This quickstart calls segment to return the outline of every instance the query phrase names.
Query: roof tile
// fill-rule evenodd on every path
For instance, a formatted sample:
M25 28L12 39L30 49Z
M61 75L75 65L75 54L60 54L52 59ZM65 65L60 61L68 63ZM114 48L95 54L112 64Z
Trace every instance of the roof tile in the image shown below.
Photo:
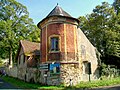
M25 40L20 40L20 42L23 48L24 53L34 53L38 55L40 52L40 43L32 42Z

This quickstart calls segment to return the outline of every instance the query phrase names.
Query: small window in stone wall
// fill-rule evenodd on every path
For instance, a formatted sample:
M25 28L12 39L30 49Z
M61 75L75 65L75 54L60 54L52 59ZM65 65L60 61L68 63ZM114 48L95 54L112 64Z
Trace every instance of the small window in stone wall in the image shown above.
M87 62L83 62L83 74L91 74L91 63L86 61Z

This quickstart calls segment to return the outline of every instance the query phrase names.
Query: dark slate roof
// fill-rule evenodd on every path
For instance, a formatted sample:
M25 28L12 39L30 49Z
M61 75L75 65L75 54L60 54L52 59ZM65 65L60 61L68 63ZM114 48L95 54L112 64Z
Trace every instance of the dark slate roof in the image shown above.
M47 17L54 16L61 16L72 17L60 7L57 5L48 15Z
M66 17L67 18L73 19L77 21L79 24L79 20L73 17L66 12L60 7L57 5L47 16L46 18L45 18L37 24L38 28L39 28L39 24L42 22L47 18L54 16Z

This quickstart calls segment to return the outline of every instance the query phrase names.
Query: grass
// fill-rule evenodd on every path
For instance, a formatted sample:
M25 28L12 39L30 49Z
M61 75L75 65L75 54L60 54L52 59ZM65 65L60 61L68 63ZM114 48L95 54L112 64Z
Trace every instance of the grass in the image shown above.
M19 80L15 78L5 76L1 78L4 78L2 79L14 85L15 86L20 87L18 88L31 89L38 89L47 90L45 89L54 90L73 90L77 88L89 88L100 87L103 86L101 87L106 86L110 86L120 84L120 77L108 79L101 80L88 82L79 82L81 83L73 87L69 87L55 86L45 86L38 84L29 83Z
M116 85L120 84L120 77L116 77L118 78L113 78L109 79L111 78L102 80L88 82L80 82L80 84L79 84L75 87L80 88L91 88L105 86L109 86Z
M52 89L50 90L58 89L59 90L64 88L57 86L45 86L38 84L31 83L25 82L16 78L6 76L2 76L4 77L0 77L5 81L8 82L15 86L19 88L26 89L43 89L41 90L46 89L50 89L48 90Z

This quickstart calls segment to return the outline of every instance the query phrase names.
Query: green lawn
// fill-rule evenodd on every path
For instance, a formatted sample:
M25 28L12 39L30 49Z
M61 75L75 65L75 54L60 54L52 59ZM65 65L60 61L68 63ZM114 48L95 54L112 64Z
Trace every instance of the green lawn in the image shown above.
M109 86L116 85L120 84L120 77L116 77L118 78L113 78L109 79L111 78L107 79L107 78L103 80L94 81L88 82L79 82L81 83L75 86L78 88L90 88L104 86Z
M66 89L70 90L68 89L73 90L76 88L90 88L104 86L115 85L120 84L120 77L109 79L102 80L87 82L79 82L81 83L73 87L69 87L55 86L43 86L39 84L28 83L17 79L15 78L5 76L1 77L4 78L2 79L18 87L26 89L40 89L44 90L42 89L56 90L66 90Z
M50 90L57 89L63 89L63 87L53 86L43 86L39 84L37 84L25 82L21 80L14 78L6 76L4 76L0 78L4 79L3 80L12 84L17 87L25 89L50 89L48 90L52 89Z

